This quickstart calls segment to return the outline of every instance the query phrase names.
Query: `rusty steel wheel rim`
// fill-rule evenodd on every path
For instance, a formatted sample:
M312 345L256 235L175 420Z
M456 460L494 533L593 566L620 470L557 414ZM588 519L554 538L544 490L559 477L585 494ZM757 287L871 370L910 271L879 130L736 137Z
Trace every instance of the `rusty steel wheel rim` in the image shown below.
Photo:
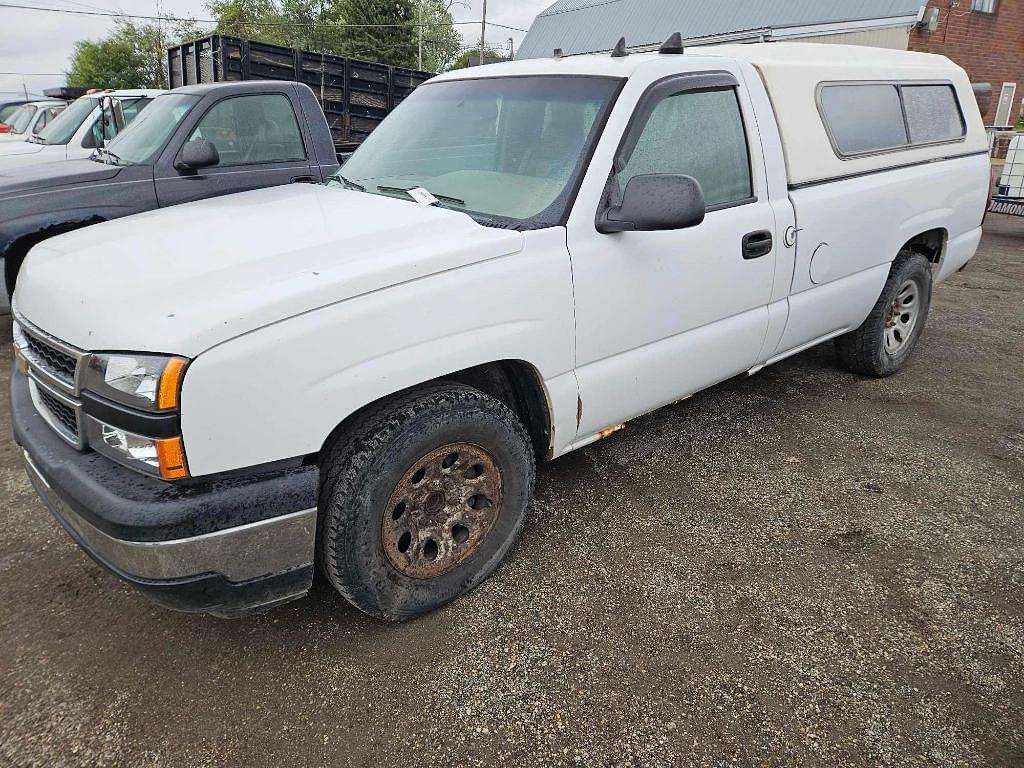
M457 443L444 446L428 453L413 464L400 480L390 497L382 518L382 539L385 555L396 570L409 577L419 579L436 578L454 569L478 550L487 537L501 513L503 498L503 483L501 473L493 457L481 447L468 443Z

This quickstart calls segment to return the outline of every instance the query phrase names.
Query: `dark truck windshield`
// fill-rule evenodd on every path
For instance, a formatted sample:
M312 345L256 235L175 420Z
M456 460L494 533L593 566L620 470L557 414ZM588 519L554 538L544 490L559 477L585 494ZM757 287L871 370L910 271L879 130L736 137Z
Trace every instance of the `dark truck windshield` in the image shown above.
M121 162L131 164L147 163L159 152L176 127L202 97L196 95L178 94L165 94L158 97L121 133L108 143L107 151Z
M433 194L443 205L471 213L480 223L524 229L561 225L579 176L621 81L609 78L561 76L538 76L452 81L423 85L383 122L341 170L341 176L352 186L378 195L407 196L406 190L421 186Z

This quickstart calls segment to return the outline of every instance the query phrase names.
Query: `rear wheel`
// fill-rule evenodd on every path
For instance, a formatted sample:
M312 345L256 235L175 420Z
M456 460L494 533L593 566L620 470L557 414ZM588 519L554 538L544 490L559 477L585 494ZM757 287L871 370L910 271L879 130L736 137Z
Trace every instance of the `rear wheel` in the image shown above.
M507 406L483 393L458 384L431 387L401 395L361 414L326 453L322 463L318 556L322 569L333 586L359 609L378 618L401 621L429 612L470 591L494 571L517 539L533 494L534 454L523 424Z
M898 372L907 362L918 342L926 324L930 308L932 285L931 264L925 256L911 251L902 251L894 262L884 289L870 315L857 330L837 339L836 347L841 364L850 371L874 377L886 377Z

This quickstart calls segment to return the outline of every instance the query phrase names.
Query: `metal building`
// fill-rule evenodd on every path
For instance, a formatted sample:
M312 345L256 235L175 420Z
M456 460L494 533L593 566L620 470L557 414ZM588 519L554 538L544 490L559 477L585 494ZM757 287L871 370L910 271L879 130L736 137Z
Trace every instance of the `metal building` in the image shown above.
M788 40L866 45L886 48L907 49L910 29L919 22L925 0L559 0L537 17L516 58L537 58L550 56L555 48L561 48L565 55L611 51L621 36L625 36L631 50L655 50L671 33L679 31L689 45L729 42L754 42Z

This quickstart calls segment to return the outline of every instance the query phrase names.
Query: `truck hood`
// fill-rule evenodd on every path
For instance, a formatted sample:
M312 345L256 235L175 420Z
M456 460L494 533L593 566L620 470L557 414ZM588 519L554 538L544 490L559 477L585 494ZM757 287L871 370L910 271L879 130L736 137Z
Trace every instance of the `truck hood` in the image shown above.
M15 310L34 325L69 343L89 351L122 350L195 356L223 342L262 327L363 294L521 251L524 241L523 233L484 227L464 213L327 186L291 185L243 193L154 211L89 227L44 241L32 250L18 278Z
M25 142L11 142L0 146L0 173L14 168L67 160L67 145L47 145Z
M47 145L27 142L23 139L22 141L11 141L0 144L0 163L2 163L4 158L13 157L21 155L31 155L40 153Z
M0 200L36 190L100 182L114 179L124 168L86 159L78 159L61 162L47 163L7 168L0 160Z

